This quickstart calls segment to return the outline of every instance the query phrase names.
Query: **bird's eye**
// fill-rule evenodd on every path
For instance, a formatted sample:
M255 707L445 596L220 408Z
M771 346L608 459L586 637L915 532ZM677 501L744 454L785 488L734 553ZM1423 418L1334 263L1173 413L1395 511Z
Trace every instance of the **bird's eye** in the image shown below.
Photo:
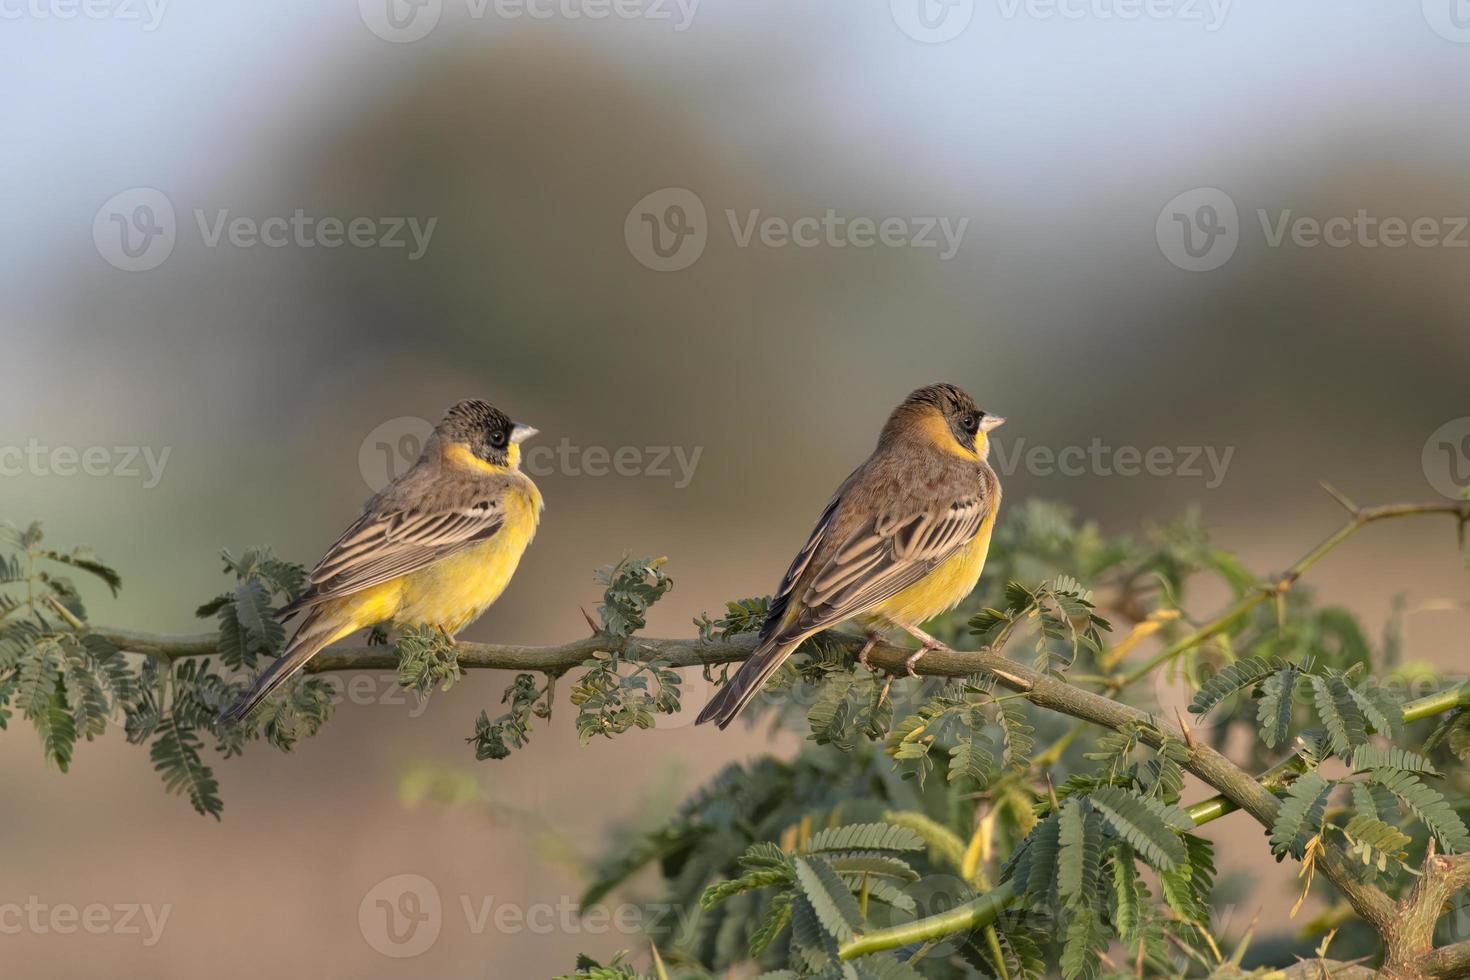
M503 429L492 432L490 436L490 442L493 448L500 449L504 449L508 443L508 433Z
M972 433L978 431L978 420L974 414L966 414L962 420L962 426L965 431Z

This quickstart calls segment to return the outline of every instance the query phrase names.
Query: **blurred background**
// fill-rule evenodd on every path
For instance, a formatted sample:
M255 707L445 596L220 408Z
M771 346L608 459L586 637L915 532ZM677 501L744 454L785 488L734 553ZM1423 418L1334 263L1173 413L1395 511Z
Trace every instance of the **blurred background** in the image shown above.
M888 410L916 385L951 380L1010 421L994 440L1007 500L1060 499L1118 533L1199 505L1218 539L1264 573L1291 563L1342 519L1319 479L1364 503L1436 499L1470 478L1469 130L1462 124L1470 35L1463 1L1125 4L1111 0L897 0L887 3L630 0L335 0L321 4L30 0L0 7L5 233L1 236L0 519L43 521L54 545L90 544L124 573L120 598L87 592L94 622L163 632L208 629L191 611L223 586L218 550L264 543L309 566L450 402L478 395L542 429L536 475L548 502L541 531L507 594L465 637L543 645L578 638L599 595L592 571L626 553L668 556L677 587L654 611L650 635L691 636L694 615L771 589L834 486L868 451ZM197 817L118 733L80 749L69 775L47 767L28 724L0 737L0 903L144 905L171 911L156 936L5 930L0 972L31 977L253 975L540 977L571 969L576 953L643 947L635 931L486 926L485 907L569 904L610 824L665 810L726 762L770 749L758 732L672 726L580 748L564 709L507 761L475 764L464 739L510 678L476 674L420 711L383 678L289 756L260 747L220 764L224 821ZM1311 585L1381 626L1398 592L1415 604L1467 598L1450 526L1429 519L1366 529L1311 573ZM438 939L415 960L384 957L360 931L358 910L382 881L408 873L430 880L444 903ZM1275 866L1243 817L1209 830L1259 863L1260 884L1240 915L1262 909L1286 931L1293 868ZM407 806L402 774L424 764L468 770L493 807ZM1410 616L1405 655L1451 667L1466 660L1464 608ZM691 674L686 704L709 693Z

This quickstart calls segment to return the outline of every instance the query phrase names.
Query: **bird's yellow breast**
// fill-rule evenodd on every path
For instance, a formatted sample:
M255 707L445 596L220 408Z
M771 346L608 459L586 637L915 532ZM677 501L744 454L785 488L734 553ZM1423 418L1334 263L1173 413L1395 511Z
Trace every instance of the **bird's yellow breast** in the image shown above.
M452 635L474 620L499 597L510 581L523 554L535 534L541 508L541 496L529 479L505 490L505 521L499 530L483 543L474 545L409 574L340 599L343 608L338 611L355 624L349 630L390 620L400 625L429 624L439 626Z
M929 619L951 609L972 592L981 576L989 548L997 511L993 510L982 522L974 537L958 551L921 579L873 608L861 618L866 623L873 625L897 624L919 626Z

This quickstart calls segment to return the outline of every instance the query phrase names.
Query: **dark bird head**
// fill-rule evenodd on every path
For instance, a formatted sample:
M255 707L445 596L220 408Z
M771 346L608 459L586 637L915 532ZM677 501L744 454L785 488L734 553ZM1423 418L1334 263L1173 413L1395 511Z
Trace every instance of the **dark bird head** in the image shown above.
M923 439L946 451L986 458L988 454L988 432L1004 423L1005 418L981 410L972 397L953 384L940 383L921 388L911 393L894 411L885 426L882 441L887 442L903 437Z
M520 464L520 443L536 434L538 430L528 425L514 422L504 413L481 399L465 399L452 406L434 430L446 450L456 447L467 450L476 459L495 466L514 468Z

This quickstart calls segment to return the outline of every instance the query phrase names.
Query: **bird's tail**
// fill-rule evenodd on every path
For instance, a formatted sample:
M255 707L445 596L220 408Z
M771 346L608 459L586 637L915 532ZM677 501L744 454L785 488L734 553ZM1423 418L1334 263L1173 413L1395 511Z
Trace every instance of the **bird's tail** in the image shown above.
M301 624L280 656L263 671L249 690L220 715L222 722L237 722L249 716L267 697L305 666L308 660L327 645L351 631L352 627L345 627L336 621L322 621L320 611L313 611Z
M697 718L697 725L713 720L720 729L725 729L763 688L768 680L805 637L799 637L793 640L780 641L771 639L762 642L705 707Z

